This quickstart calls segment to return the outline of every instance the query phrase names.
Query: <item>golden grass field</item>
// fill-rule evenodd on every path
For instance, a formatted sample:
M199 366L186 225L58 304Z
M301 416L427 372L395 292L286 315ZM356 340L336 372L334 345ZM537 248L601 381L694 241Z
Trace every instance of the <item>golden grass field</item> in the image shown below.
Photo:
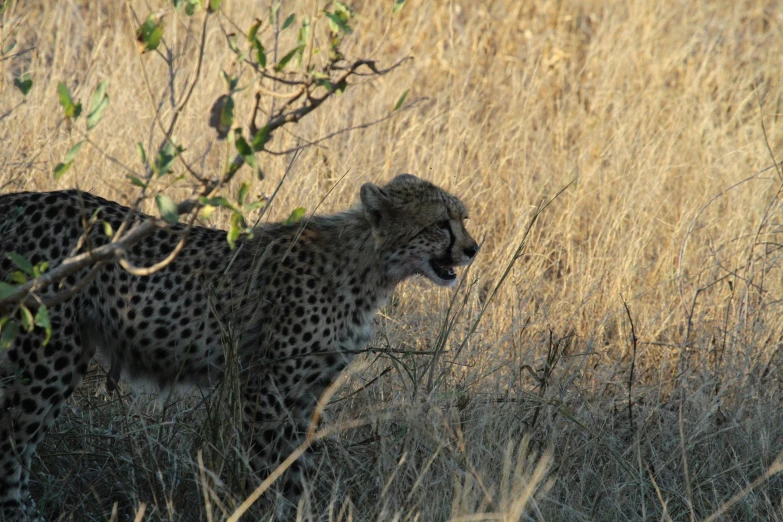
M270 146L278 151L388 114L406 88L411 107L376 125L337 136L299 154L265 219L282 220L296 207L330 213L357 202L359 185L410 171L459 195L471 211L468 227L484 247L455 292L414 280L403 285L380 315L372 351L350 370L326 411L324 427L334 429L299 520L459 521L510 520L783 520L783 386L780 378L783 342L783 174L773 166L783 157L782 109L783 5L773 1L429 1L411 0L393 17L392 2L355 1L354 33L345 39L345 55L374 58L384 66L410 55L414 59L382 78L354 85L298 124L276 134ZM0 61L0 192L78 187L129 205L136 193L120 163L141 171L136 142L153 151L161 136L154 122L156 103L163 119L170 117L171 100L194 75L202 13L189 18L162 0L131 3L139 18L166 8L165 36L178 74L172 79L161 56L137 53L132 17L122 2L36 0L6 12L2 37L18 40L17 51L35 49ZM204 401L175 399L162 408L155 398L123 388L122 400L106 395L103 371L95 367L41 447L32 474L40 510L53 520L225 520L247 496L246 477L225 397ZM219 26L245 33L255 17L267 19L269 3L226 1L208 25L203 72L175 132L189 162L201 172L219 172L227 152L207 124L211 105L226 89L218 73L231 67L232 56ZM84 139L83 120L69 133L57 100L56 83L63 80L86 106L95 85L108 78L111 104L69 171L58 181L51 173L73 142ZM292 158L260 154L258 160L268 179L253 182L253 194L271 194ZM324 2L286 0L280 14L317 15ZM188 178L155 187L180 200L193 193L195 184ZM14 88L12 79L27 71L35 83L27 98ZM245 168L223 193L235 199L240 182L255 179ZM536 210L568 185L531 226ZM252 86L237 98L237 107L249 106ZM228 214L219 214L210 225L227 227ZM255 506L242 520L264 519Z

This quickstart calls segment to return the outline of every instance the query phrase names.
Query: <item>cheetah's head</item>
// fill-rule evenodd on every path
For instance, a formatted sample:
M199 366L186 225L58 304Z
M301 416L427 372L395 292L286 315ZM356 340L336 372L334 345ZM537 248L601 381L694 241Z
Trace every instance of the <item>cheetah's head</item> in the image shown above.
M456 281L455 267L469 264L480 247L465 229L464 222L467 218L467 211L459 199L434 185L409 174L401 174L382 187L367 182L361 189L361 200L365 215L372 227L377 251L388 264L389 275L394 279L401 280L414 275L422 275L439 286L452 286Z

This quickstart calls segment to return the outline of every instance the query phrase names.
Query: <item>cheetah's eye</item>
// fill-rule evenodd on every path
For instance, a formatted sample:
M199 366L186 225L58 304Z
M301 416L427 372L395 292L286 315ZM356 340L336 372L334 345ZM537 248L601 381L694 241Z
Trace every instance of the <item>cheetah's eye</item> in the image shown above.
M439 221L436 224L440 229L447 230L450 228L450 221L447 219L443 219Z

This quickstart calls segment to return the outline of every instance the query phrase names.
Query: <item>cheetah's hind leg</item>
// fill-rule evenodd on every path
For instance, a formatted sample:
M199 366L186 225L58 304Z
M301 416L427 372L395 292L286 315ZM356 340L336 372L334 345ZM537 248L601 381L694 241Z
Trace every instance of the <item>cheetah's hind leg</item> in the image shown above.
M0 352L0 522L35 520L34 506L29 493L29 474L32 458L38 445L58 416L65 401L79 384L86 372L91 355L81 348L81 340L70 319L74 308L67 306L58 306L50 309L50 318L52 325L52 338L44 345L45 333L41 328L30 332L20 332L10 348Z

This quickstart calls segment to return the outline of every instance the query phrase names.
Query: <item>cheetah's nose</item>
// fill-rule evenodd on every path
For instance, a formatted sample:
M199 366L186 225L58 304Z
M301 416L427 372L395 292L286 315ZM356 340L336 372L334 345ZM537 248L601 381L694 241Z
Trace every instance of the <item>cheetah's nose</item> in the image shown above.
M467 257L472 259L474 257L477 252L479 248L478 244L474 241L473 244L468 247L464 248L464 252Z

